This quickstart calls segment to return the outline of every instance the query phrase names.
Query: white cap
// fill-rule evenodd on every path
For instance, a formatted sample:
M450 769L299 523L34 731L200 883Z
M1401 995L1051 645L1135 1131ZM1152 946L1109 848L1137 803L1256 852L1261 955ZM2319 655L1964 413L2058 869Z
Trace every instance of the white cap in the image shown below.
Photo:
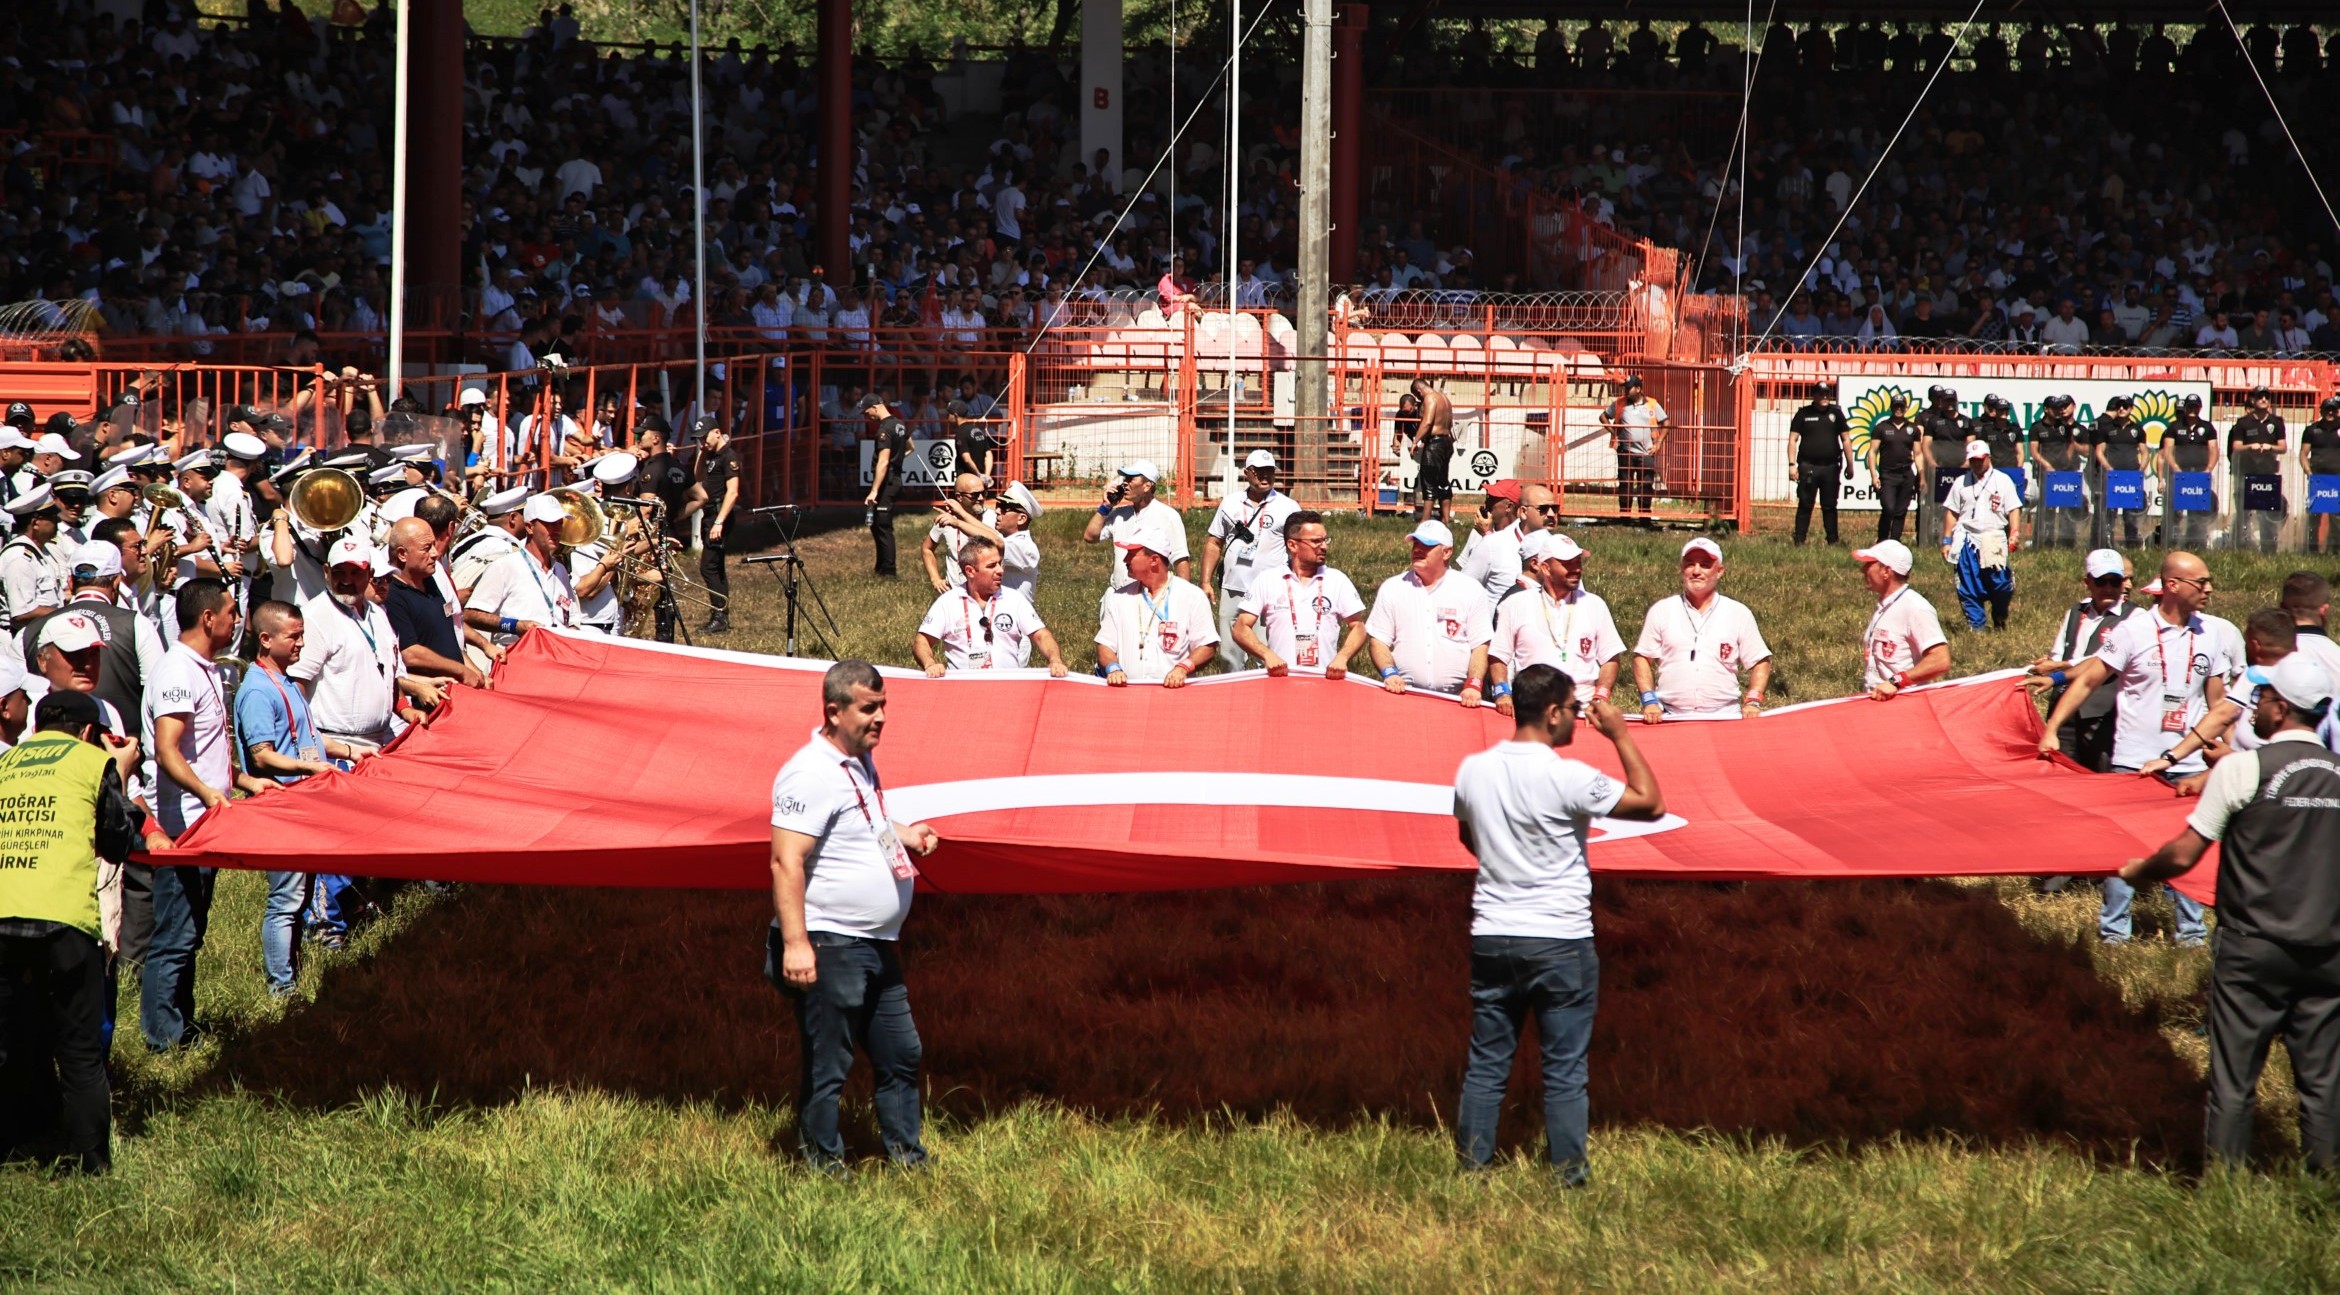
M1723 553L1719 545L1712 539L1704 536L1698 536L1689 541L1681 548L1680 557L1686 559L1694 552L1704 552L1719 562L1723 559Z
M55 503L51 487L45 482L38 482L28 489L21 492L6 503L5 508L12 515L19 517L27 516L43 508L51 506Z
M110 541L90 540L79 545L72 554L71 566L77 574L86 568L94 572L89 579L103 579L124 574L121 549Z
M373 557L372 545L367 538L356 534L345 533L333 543L328 552L326 564L328 568L355 564L371 568Z
M90 490L93 497L100 496L115 488L133 485L127 467L115 466L108 469L94 477L90 484Z
M230 457L250 461L262 459L268 451L266 443L257 436L246 432L231 432L222 439L221 445Z
M104 643L105 638L95 616L83 612L67 611L52 616L43 626L35 648L53 646L66 653L78 652Z
M492 518L506 515L522 507L529 497L527 487L513 487L508 489L480 496L475 502L482 515Z
M1979 439L1971 439L1965 444L1964 457L1969 460L1977 458L1988 458L1992 451L1987 443Z
M605 487L613 487L633 481L639 467L639 458L630 452L617 451L595 460L590 469L593 479Z
M404 443L388 447L385 452L390 459L403 462L426 460L434 457L437 448L428 441L417 441Z
M1853 556L1860 562L1875 562L1904 577L1909 574L1914 564L1913 554L1907 546L1898 540L1886 539L1877 542L1869 547L1856 550Z
M539 493L526 499L523 516L525 521L559 523L565 520L567 515L559 500L548 493Z
M1172 542L1157 527L1144 526L1135 528L1128 533L1128 538L1117 542L1117 548L1128 551L1142 549L1150 551L1168 560L1174 557Z
M380 507L377 514L379 520L386 525L413 517L417 505L431 493L427 489L420 487L411 487L387 498Z
M56 433L44 433L33 441L34 453L49 453L56 454L69 461L77 461L82 457L64 437Z
M1251 451L1243 462L1246 469L1275 469L1278 461L1271 452L1263 448Z
M388 547L375 550L372 557L372 573L376 578L389 576L397 569Z
M456 401L457 407L465 407L473 405L484 405L488 403L487 393L479 387L465 387L460 392Z
M367 475L368 483L376 486L404 484L406 468L404 464L392 463L375 469Z
M1434 518L1428 518L1420 522L1408 535L1407 539L1432 547L1444 546L1451 547L1454 542L1453 534L1446 524Z
M2085 557L2085 573L2091 580L2108 576L2126 574L2126 567L2123 555L2118 551L2107 547L2090 551Z
M29 449L34 445L34 441L24 435L22 431L13 424L0 424L0 449L24 448Z
M2329 702L2333 694L2331 677L2319 662L2305 653L2294 652L2271 666L2248 668L2245 676L2252 684L2273 688L2290 706L2303 711L2313 711Z
M999 501L1021 510L1029 517L1036 519L1042 511L1040 503L1030 489L1019 481L1011 481L1000 492Z
M1150 481L1158 482L1161 476L1160 471L1151 460L1139 459L1123 465L1118 471L1118 475L1124 478L1134 478L1141 477Z
M173 463L174 471L181 473L215 467L216 465L212 451L204 448L186 453Z
M1522 543L1522 554L1525 559L1531 548L1535 549L1537 559L1555 559L1570 563L1585 555L1586 550L1570 536L1555 531L1543 530L1530 533Z
M141 466L159 460L163 453L160 444L152 442L144 442L123 448L106 457L107 463L124 468ZM0 448L9 448L4 431L0 432Z

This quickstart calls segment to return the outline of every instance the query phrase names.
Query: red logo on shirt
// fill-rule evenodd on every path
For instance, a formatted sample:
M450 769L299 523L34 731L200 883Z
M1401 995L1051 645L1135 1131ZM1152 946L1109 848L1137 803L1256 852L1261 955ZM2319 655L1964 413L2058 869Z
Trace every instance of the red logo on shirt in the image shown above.
M1176 623L1164 622L1160 626L1160 637L1164 653L1176 653L1181 635Z
M1594 640L1588 635L1579 639L1579 655L1589 660Z
M1726 643L1719 646L1718 656L1721 662L1726 665L1730 664L1734 651L1733 645Z
M1457 618L1451 617L1441 617L1441 624L1445 636L1452 640L1460 640L1463 636L1463 629L1461 621Z

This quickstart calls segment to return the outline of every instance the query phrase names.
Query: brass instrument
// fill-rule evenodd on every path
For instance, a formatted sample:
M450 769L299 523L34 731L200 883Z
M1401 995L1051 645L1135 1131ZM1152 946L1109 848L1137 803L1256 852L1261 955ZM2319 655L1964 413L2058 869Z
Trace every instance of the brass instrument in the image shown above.
M171 485L155 481L143 487L140 493L142 498L159 510L191 510L193 506L184 494Z
M366 502L365 490L351 472L333 468L315 468L302 473L293 483L285 498L285 506L305 527L319 534L326 534L344 529L358 517Z
M608 532L610 523L608 514L594 497L582 491L568 487L558 487L549 492L560 505L565 515L557 536L557 543L564 548L573 548L603 538Z
M674 566L672 558L679 545L665 534L666 507L656 496L636 497L613 497L605 501L613 507L635 511L641 530L632 532L635 521L620 521L618 530L631 533L611 536L611 543L620 545L621 562L617 575L619 596L623 610L620 634L647 639L656 632L658 604L668 598L679 620L681 607L687 603L711 614L716 608L711 594Z

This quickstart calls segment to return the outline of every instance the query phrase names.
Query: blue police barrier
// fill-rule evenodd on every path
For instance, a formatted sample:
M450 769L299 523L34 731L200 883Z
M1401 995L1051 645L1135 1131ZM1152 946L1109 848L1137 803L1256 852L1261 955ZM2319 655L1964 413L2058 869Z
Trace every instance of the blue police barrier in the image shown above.
M2175 472L2172 477L2171 504L2173 511L2183 513L2209 513L2215 511L2213 476L2210 472Z
M2080 471L2049 471L2044 475L2042 505L2048 508L2079 509L2085 504L2084 477Z
M2144 473L2136 470L2116 470L2105 473L2106 507L2113 511L2143 511L2145 504Z

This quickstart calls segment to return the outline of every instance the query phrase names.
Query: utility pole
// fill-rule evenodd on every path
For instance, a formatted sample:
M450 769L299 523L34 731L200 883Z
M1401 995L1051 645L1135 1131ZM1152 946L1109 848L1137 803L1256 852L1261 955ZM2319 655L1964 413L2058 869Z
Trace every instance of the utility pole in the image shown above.
M1295 407L1296 427L1293 482L1321 489L1325 486L1329 439L1327 338L1330 302L1331 96L1332 0L1303 0L1304 29L1299 232L1299 278Z

